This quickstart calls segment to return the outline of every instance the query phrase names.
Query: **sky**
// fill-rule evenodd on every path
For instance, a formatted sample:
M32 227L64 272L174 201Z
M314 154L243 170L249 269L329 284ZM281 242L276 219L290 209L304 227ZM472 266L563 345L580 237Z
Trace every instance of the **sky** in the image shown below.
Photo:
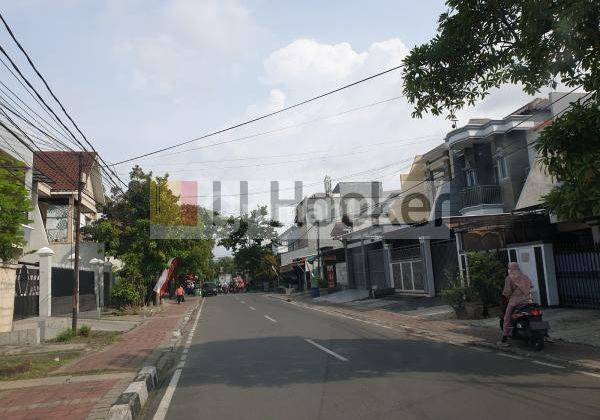
M19 0L3 0L0 7L5 18L84 132L107 161L114 162L197 137L207 133L289 105L400 64L410 49L434 37L438 17L445 9L443 1L385 1L179 0ZM157 174L169 173L172 180L198 181L198 204L212 206L212 181L222 181L222 213L239 214L239 181L248 181L250 208L270 202L270 181L279 181L281 198L292 198L294 181L304 181L304 195L323 190L323 178L328 174L333 180L382 181L385 189L399 189L399 174L407 170L414 156L441 144L452 123L442 117L411 118L412 107L402 96L401 72L395 71L340 93L250 125L155 156L114 167L125 180L133 162ZM503 117L529 100L518 86L505 86L472 108L459 112L459 126L472 117ZM290 224L293 218L289 207L277 215L284 224ZM6 32L1 32L0 43L10 45Z

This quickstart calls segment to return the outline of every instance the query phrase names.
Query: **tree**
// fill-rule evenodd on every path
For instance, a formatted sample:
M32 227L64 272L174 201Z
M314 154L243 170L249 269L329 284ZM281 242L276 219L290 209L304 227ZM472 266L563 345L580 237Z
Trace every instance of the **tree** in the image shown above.
M548 194L544 198L546 208L563 219L577 220L586 218L600 214L600 109L596 106L586 106L575 104L571 111L556 119L553 123L542 131L536 145L541 161L551 175L561 182Z
M204 275L210 274L214 239L210 237L190 239L184 235L185 221L193 210L189 208L183 209L178 203L178 199L168 187L168 175L161 177L153 177L152 173L146 173L138 165L132 169L127 190L122 194L115 190L104 209L102 218L92 224L85 232L94 239L105 244L106 253L124 261L124 267L119 273L120 280L134 285L135 290L145 303L152 299L152 287L171 257L178 257L180 261L176 274L181 275L189 274ZM198 227L202 231L203 220L197 219ZM121 287L129 292L132 287Z
M505 268L500 262L494 253L490 252L471 252L468 254L469 276L469 286L476 295L480 298L483 305L483 315L488 316L488 306L499 303L504 284L505 274Z
M237 268L235 264L234 258L230 256L225 256L220 258L214 262L214 268L216 273L229 274L234 274L237 272Z
M23 231L22 225L29 222L27 213L31 210L31 202L29 198L29 192L25 186L24 165L6 155L0 153L0 261L11 261L15 256L15 252L24 244Z
M404 92L414 107L413 115L420 118L426 111L438 116L446 112L448 118L454 119L456 111L485 97L491 89L507 83L521 83L526 93L535 94L543 86L556 87L559 82L573 88L581 88L590 93L586 106L596 111L600 105L598 91L600 84L600 8L597 0L447 0L448 11L439 16L438 34L429 42L414 48L404 60ZM547 131L541 138L542 161L553 175L560 176L571 170L578 175L563 177L564 184L553 191L545 200L545 207L563 217L581 216L589 211L598 216L598 204L588 205L584 212L578 211L580 200L587 200L583 192L598 171L598 159L588 159L580 149L570 143L585 140L587 145L598 151L599 121L579 109L565 112L557 129ZM566 159L565 165L557 166L559 159ZM567 141L555 136L566 134Z
M271 245L277 236L276 228L282 225L278 222L269 218L266 206L262 206L241 217L230 217L227 222L222 232L222 237L220 244L233 252L235 266L239 271L249 273L249 282L267 281L271 282L279 276L276 259L271 249Z

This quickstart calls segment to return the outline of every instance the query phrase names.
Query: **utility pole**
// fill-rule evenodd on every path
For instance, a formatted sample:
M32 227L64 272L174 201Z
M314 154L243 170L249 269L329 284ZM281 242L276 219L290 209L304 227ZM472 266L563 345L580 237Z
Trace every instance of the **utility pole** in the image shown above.
M77 200L75 204L75 210L74 214L75 222L75 238L74 261L74 272L72 314L72 329L73 333L77 334L77 327L79 307L79 265L80 243L80 236L81 232L80 227L80 221L81 201L83 184L82 181L82 152L78 152L78 167L77 190Z
M317 259L318 275L320 279L322 277L321 268L321 259L320 240L320 225L319 221L316 222L317 226Z

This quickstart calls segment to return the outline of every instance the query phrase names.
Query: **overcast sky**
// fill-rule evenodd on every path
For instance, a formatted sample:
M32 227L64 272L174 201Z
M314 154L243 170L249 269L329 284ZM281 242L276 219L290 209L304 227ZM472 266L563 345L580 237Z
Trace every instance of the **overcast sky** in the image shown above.
M443 2L433 0L391 1L173 0L89 0L3 0L2 11L15 32L100 153L111 163L195 137L282 107L399 64L410 48L433 37L438 16L444 9ZM209 205L213 180L223 181L223 212L238 213L238 181L249 181L250 206L269 202L269 181L279 180L283 198L292 198L293 181L300 180L307 184L304 193L322 191L323 176L348 180L382 180L386 189L399 188L399 173L406 169L413 156L440 144L451 123L443 118L410 119L411 106L403 99L391 99L401 95L401 72L394 72L312 104L220 136L197 142L176 150L184 152L136 161L144 168L160 173L169 172L174 179L199 181L199 203ZM502 117L528 100L518 87L507 86L474 108L460 114L459 124L464 124L469 117ZM122 164L116 170L126 178L130 166ZM388 99L385 103L335 115ZM279 215L285 224L291 220L289 212ZM0 42L9 44L4 32ZM237 139L275 130L269 134ZM346 177L362 171L362 176Z

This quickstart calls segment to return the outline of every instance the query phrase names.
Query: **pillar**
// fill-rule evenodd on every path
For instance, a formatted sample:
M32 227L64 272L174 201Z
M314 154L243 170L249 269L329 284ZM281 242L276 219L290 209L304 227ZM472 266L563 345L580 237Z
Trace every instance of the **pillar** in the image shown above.
M431 297L435 297L435 284L433 271L430 241L430 237L420 237L419 240L422 259L425 272L425 280L426 292L427 296Z
M54 255L54 251L48 247L44 247L35 252L39 257L39 317L50 317L51 315L52 282L52 256Z
M386 282L391 288L395 288L392 270L391 269L391 257L390 244L385 242L383 238L383 257L384 271Z
M96 307L99 311L99 309L104 306L104 302L103 271L104 263L101 259L93 258L89 262L93 269L94 273L94 291L96 299Z

